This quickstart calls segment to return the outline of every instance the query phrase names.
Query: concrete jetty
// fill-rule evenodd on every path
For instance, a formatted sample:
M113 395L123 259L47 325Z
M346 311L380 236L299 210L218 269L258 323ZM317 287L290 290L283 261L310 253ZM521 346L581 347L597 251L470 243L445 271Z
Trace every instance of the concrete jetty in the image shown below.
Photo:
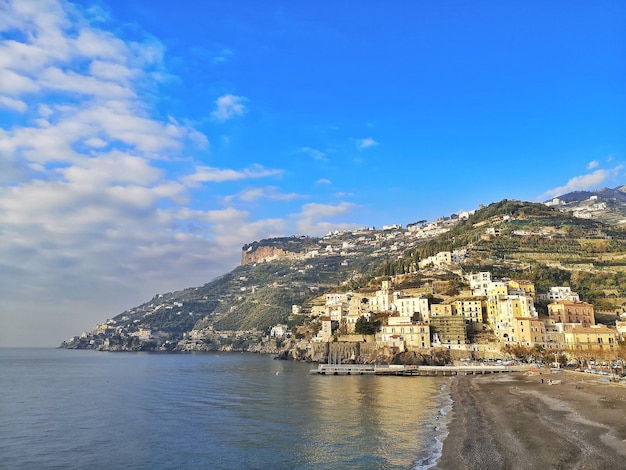
M311 374L326 375L381 375L404 376L443 376L466 375L478 375L494 373L504 373L522 371L527 371L529 366L511 365L482 365L444 366L402 365L360 364L319 364L318 368L309 370Z

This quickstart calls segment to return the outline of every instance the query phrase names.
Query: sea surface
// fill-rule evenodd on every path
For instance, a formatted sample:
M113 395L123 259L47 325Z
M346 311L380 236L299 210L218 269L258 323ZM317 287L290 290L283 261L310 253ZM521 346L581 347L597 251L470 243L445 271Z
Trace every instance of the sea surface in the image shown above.
M425 469L433 465L440 453L450 405L448 377L321 376L309 374L312 364L273 360L272 356L234 353L177 354L117 353L52 349L0 349L0 469L184 469Z

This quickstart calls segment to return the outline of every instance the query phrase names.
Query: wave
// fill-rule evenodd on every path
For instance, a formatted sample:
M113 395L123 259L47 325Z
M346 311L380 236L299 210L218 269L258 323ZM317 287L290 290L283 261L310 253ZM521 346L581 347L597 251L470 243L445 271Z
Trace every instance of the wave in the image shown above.
M433 414L431 419L426 421L423 426L433 429L424 440L415 460L412 466L412 470L427 470L435 466L442 454L443 445L444 441L448 434L448 427L450 420L449 412L451 411L453 403L450 387L453 376L448 381L442 384L439 388L439 393L435 398L435 402L437 413Z

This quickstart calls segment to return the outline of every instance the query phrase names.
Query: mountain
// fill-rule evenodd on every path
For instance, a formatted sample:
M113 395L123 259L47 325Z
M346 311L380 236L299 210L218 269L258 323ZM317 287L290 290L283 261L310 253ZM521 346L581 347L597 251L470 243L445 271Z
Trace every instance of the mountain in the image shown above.
M581 202L595 196L600 200L609 200L614 199L622 202L626 202L626 185L618 187L612 189L606 188L590 191L577 191L558 196L558 198L566 203L577 202Z
M454 215L432 222L420 221L405 227L395 225L378 229L371 228L331 233L324 237L295 236L262 240L245 245L242 249L242 264L232 271L202 286L157 295L148 302L123 312L62 346L73 348L92 348L118 350L177 350L181 339L194 329L215 332L210 347L231 342L241 333L226 335L225 331L251 332L255 339L247 340L259 343L273 325L284 323L294 326L307 318L313 306L323 304L325 292L341 290L371 292L379 287L381 279L392 275L400 289L419 287L429 281L444 280L453 286L462 286L463 280L459 273L490 269L495 275L534 280L539 290L566 283L579 291L582 296L601 305L612 305L604 297L603 288L615 290L626 284L626 234L624 225L610 225L544 204L504 200L463 216ZM465 261L446 270L421 267L425 259L443 251L461 253ZM294 316L293 305L302 309Z
M551 206L557 208L561 211L570 211L578 217L598 220L608 224L626 223L626 185L613 188L604 188L592 191L577 191L568 193L557 197L545 203Z

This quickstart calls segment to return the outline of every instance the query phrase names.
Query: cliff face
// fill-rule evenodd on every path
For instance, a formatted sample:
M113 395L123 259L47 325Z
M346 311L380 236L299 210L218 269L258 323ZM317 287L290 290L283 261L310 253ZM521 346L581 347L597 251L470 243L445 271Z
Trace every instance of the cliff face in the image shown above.
M290 237L284 237L267 239L253 242L242 247L242 266L258 263L279 260L298 260L305 259L308 252L319 250L319 239L314 237L300 236L292 236Z
M242 257L241 266L258 263L284 259L292 260L297 259L304 259L304 253L296 253L283 250L283 249L270 246L261 246L254 248L250 248L242 250Z

